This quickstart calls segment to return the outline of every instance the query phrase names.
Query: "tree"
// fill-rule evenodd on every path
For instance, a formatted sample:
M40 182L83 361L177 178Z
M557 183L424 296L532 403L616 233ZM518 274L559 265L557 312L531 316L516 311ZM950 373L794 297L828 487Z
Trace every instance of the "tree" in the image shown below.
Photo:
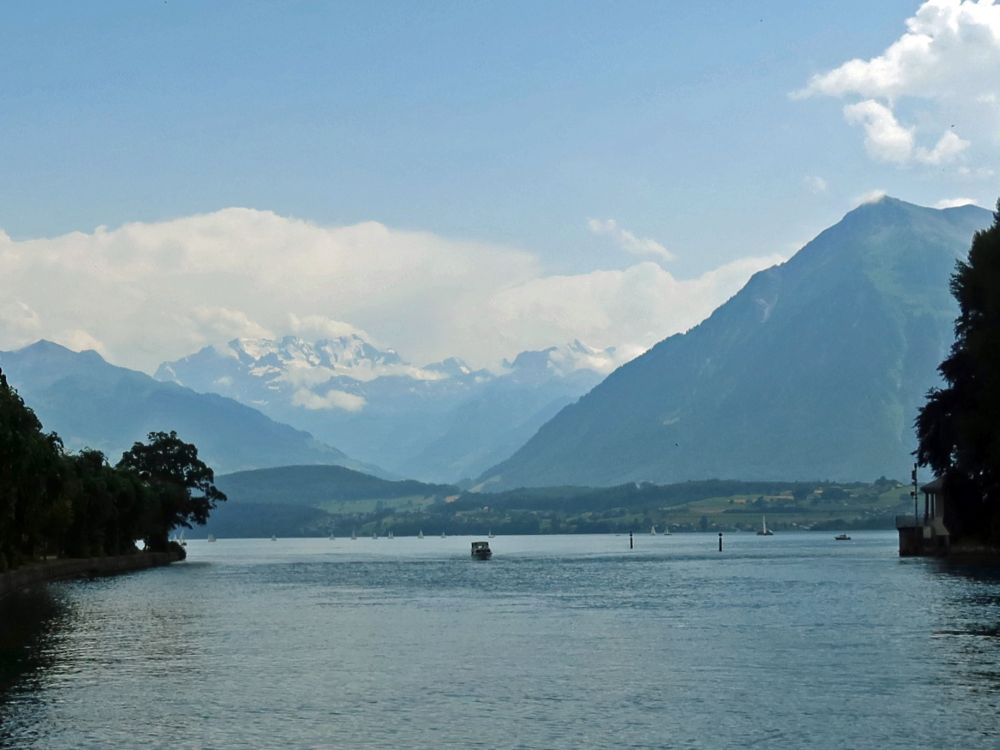
M203 525L218 502L227 500L225 494L214 487L214 471L198 458L197 448L192 444L182 441L174 431L169 433L153 432L148 434L148 444L136 442L130 450L124 453L116 468L134 473L150 489L159 505L158 521L147 535L147 545L153 549L166 549L169 532L178 526L191 527L192 523Z
M972 538L994 545L1000 545L1000 204L998 200L993 226L974 235L967 261L958 261L949 288L959 304L960 312L955 324L956 339L948 356L938 368L947 385L931 391L916 420L918 439L917 461L922 465L928 465L945 480L945 522L955 538Z
M4 375L0 371L0 571L16 566L23 560L30 559L37 553L46 551L46 527L61 490L61 469L62 444L57 435L44 433L40 422L32 410L26 406L15 389L9 386Z

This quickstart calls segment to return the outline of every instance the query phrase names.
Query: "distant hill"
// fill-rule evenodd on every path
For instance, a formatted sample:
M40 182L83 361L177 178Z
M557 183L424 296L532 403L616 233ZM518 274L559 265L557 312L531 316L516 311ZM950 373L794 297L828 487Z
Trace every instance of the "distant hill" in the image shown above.
M353 526L361 525L353 520L384 509L417 509L459 497L460 490L455 486L427 484L411 480L389 481L340 466L299 465L239 472L217 477L216 485L227 494L228 500L218 506L205 527L194 529L187 534L193 538L203 537L210 533L220 537L248 537L325 535L333 531L347 535Z
M450 485L428 484L412 480L386 480L341 466L298 465L237 472L217 477L216 485L238 504L243 502L300 505L318 507L344 501L373 500L387 500L412 497L441 498L461 493L457 487Z
M905 477L914 445L912 422L927 390L938 382L936 368L953 340L952 324L957 311L948 286L956 259L966 256L973 232L990 224L992 214L975 206L936 210L888 198L856 208L783 264L754 275L740 292L688 333L672 336L616 371L576 403L564 408L508 459L479 477L486 489L568 484L611 485L629 481L673 482L705 478L870 480L878 475Z
M630 483L613 487L545 487L486 494L463 492L449 485L429 485L412 481L387 482L339 467L302 466L252 471L219 477L218 484L230 497L213 512L207 526L188 531L189 538L202 538L211 533L219 538L287 536L388 536L413 536L424 530L430 535L441 533L486 535L491 529L500 535L531 533L617 533L661 531L756 531L766 517L769 526L778 530L892 528L894 515L913 509L906 487L883 478L872 484L861 483L706 481L664 485Z
M342 452L314 439L311 435L275 421L249 407L222 396L201 394L175 384L159 382L140 372L111 365L94 351L76 353L56 344L41 341L15 352L0 352L0 367L40 418L46 430L57 431L68 449L87 447L102 450L113 463L137 440L144 440L148 432L176 430L181 438L198 446L200 457L218 473L243 469L292 464L343 464L378 472L377 468L355 462Z

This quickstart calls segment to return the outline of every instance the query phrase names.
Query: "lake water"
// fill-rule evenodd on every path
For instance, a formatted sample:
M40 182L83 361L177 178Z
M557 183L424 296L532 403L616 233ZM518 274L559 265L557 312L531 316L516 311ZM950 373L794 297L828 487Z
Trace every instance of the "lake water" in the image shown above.
M851 542L835 542L830 534L728 535L722 554L713 535L638 536L632 553L626 536L496 537L492 562L471 562L468 538L191 541L187 563L113 578L68 583L4 602L0 682L0 748L515 748L871 748L1000 747L1000 579L981 569L897 557L895 533L857 532Z

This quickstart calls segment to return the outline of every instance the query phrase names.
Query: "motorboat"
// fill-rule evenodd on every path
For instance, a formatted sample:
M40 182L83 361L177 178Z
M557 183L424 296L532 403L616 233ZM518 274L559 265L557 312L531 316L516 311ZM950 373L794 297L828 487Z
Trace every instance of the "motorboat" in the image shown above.
M471 543L471 557L480 560L488 560L493 556L488 541L475 541Z
M848 534L844 533L842 533L834 537L836 541L847 541L851 540L851 538Z

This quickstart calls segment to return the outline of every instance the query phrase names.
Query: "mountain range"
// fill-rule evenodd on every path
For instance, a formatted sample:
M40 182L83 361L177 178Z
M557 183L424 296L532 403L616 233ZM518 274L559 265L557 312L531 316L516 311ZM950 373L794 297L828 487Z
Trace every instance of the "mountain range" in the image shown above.
M939 383L936 368L950 347L957 308L948 288L956 260L965 257L974 232L990 224L991 214L975 205L937 210L885 198L856 208L782 264L753 275L742 290L691 331L665 339L636 360L622 364L615 350L595 350L581 343L521 353L497 372L474 369L455 358L419 367L357 335L310 342L296 337L236 340L160 366L155 378L107 363L94 351L77 353L44 341L14 352L0 352L0 367L49 429L59 433L70 450L87 446L104 451L112 460L151 430L175 430L220 473L287 465L341 465L391 478L402 476L441 483L477 476L465 485L492 491L524 486L658 484L698 479L841 481L907 477L914 445L912 423L927 391Z
M380 349L356 334L311 342L290 335L279 339L236 339L223 346L208 346L187 357L162 364L154 375L157 379L229 397L337 446L358 459L377 464L399 475L430 481L452 481L476 475L514 452L548 419L599 382L620 361L614 349L597 350L577 341L565 346L522 352L497 373L471 368L457 357L419 367L404 360L392 349Z
M966 256L974 232L990 224L991 213L972 205L940 210L921 207L888 197L856 208L782 264L754 275L741 291L690 332L669 337L638 358L620 367L579 401L565 407L512 456L479 476L480 486L489 489L566 484L611 485L629 481L673 482L701 478L844 480L907 476L914 447L913 421L927 391L939 382L936 368L952 342L956 304L948 290L956 260Z
M68 450L87 447L102 450L113 464L135 441L145 440L147 432L175 430L181 438L196 445L202 459L218 472L293 464L336 464L381 474L379 468L353 460L339 450L321 442L305 432L279 423L236 401L216 395L199 393L175 384L157 381L145 374L109 364L95 351L74 352L54 343L43 341L13 352L0 352L0 366L10 382L36 413L46 430L58 432Z

